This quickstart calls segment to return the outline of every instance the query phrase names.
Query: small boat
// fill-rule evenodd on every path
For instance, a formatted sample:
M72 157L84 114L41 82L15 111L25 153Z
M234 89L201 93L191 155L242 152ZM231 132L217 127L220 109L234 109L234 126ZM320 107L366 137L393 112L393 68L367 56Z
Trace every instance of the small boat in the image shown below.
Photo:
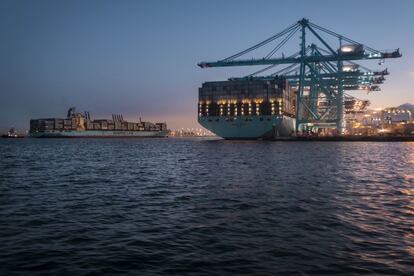
M19 135L15 129L13 128L11 128L8 132L7 134L4 134L0 137L5 138L24 138L24 136L23 135Z

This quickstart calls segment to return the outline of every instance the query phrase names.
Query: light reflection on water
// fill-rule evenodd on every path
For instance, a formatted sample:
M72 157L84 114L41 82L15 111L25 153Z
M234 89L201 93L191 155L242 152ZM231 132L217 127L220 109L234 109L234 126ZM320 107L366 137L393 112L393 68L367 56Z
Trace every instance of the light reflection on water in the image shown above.
M195 274L216 272L220 274L329 273L357 273L408 274L414 270L414 177L414 143L295 143L236 141L214 141L199 139L81 140L24 140L17 141L0 141L0 226L0 265L3 259L2 272L23 272L78 273Z

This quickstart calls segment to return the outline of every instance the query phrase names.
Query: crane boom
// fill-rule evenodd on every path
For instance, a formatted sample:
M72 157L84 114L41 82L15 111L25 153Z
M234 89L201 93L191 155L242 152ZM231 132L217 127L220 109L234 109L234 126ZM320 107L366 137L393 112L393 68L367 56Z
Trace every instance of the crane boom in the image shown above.
M213 62L201 62L197 65L202 68L217 67L241 66L264 65L287 64L299 64L302 62L308 63L319 62L344 61L363 60L381 59L392 58L397 58L402 56L399 51L399 49L390 52L382 52L374 54L369 54L363 53L359 54L337 55L311 56L306 56L303 58L300 57L296 58L279 58L267 59L263 58L261 59L239 60L232 60L230 61L224 60Z

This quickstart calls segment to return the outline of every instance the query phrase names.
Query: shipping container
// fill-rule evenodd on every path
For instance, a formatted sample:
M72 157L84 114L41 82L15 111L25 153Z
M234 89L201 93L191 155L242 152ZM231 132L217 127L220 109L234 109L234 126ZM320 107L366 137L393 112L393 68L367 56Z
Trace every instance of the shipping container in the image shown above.
M280 115L295 116L295 111L294 102L295 96L293 91L285 78L280 77L271 80L251 79L242 79L223 81L205 82L199 90L199 117L214 116L236 116L259 115Z

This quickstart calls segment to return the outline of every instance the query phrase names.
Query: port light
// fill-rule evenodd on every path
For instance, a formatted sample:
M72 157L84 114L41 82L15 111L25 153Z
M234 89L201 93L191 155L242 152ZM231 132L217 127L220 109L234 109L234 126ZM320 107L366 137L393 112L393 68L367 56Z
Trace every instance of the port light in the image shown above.
M354 47L350 45L345 45L347 46L342 46L341 48L341 52L345 53L349 53L354 51L355 49Z
M343 65L342 70L344 72L351 72L356 70L354 69L356 69L354 65L350 65L346 64L348 65Z
M382 128L382 129L377 130L381 133L385 133L390 131L391 130L387 129Z

